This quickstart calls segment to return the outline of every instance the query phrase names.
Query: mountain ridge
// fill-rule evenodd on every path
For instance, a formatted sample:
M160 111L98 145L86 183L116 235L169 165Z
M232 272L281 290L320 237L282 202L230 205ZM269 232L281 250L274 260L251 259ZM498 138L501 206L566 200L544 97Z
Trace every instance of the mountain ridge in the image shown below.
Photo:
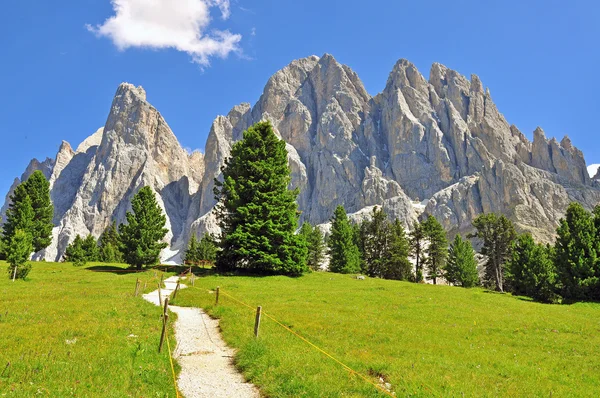
M338 203L362 218L365 208L382 204L391 216L398 217L408 228L422 213L435 215L451 234L468 231L473 217L482 212L495 211L508 214L520 229L532 232L539 240L548 241L569 202L575 199L589 208L600 202L600 183L590 178L583 154L566 136L560 141L547 139L541 127L534 130L532 142L514 125L509 124L493 103L490 92L476 75L467 78L441 64L433 63L428 80L408 60L400 59L389 74L384 90L374 96L368 94L358 76L350 67L340 64L329 54L296 59L270 77L255 106L245 103L234 106L227 115L217 116L211 126L204 153L187 154L162 116L147 100L144 89L124 82L118 88L105 125L81 143L75 151L64 141L55 159L31 162L21 180L36 169L46 168L56 209L53 245L37 257L57 261L77 233L99 235L113 218L122 223L132 195L143 185L151 185L168 218L170 248L163 253L163 260L178 261L178 255L190 235L218 229L212 209L215 204L212 189L232 145L250 125L261 120L271 120L277 135L286 141L293 186L302 189L298 201L303 219L319 225L328 221Z

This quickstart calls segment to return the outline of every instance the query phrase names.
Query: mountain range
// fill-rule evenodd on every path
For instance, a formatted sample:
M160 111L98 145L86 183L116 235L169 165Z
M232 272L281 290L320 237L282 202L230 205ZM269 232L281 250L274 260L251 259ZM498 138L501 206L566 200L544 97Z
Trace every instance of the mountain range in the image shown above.
M435 215L451 235L469 232L474 217L486 211L506 214L521 231L530 231L538 241L551 242L559 220L572 200L591 208L600 202L600 173L588 170L583 154L566 136L559 142L554 138L548 139L539 126L533 133L532 143L517 127L507 121L494 104L490 92L475 74L468 78L438 63L433 64L427 80L410 61L402 59L395 64L381 93L371 97L354 70L327 54L295 60L271 76L256 104L244 103L234 106L227 115L215 117L203 152L188 153L180 144L159 111L148 102L143 88L125 82L118 87L105 124L75 148L63 140L55 157L40 161L34 158L20 177L15 180L1 210L3 219L13 188L36 170L41 170L50 181L51 197L55 207L52 245L35 256L39 259L60 261L67 246L78 234L99 236L112 221L123 222L132 197L143 185L151 186L167 216L169 248L162 253L162 260L177 262L191 234L218 232L214 209L213 187L232 146L249 126L261 120L270 120L279 136L286 141L293 188L301 188L298 200L302 220L317 224L327 223L337 205L343 204L354 219L365 218L374 205L383 206L390 217L399 218L409 229L420 216Z

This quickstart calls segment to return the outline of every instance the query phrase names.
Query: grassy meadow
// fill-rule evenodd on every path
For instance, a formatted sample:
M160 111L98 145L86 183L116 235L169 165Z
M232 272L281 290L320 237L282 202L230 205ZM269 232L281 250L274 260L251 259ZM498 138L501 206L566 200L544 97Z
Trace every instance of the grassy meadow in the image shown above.
M10 281L6 272L7 264L0 261L0 397L29 397L40 396L63 397L176 397L166 346L160 355L157 350L161 330L160 309L138 297L133 297L136 280L148 281L147 291L156 289L155 271L151 270L141 273L113 272L97 272L124 269L113 266L90 264L80 268L67 264L35 262L27 280ZM175 341L171 332L171 347Z
M318 272L299 278L277 277L231 277L209 276L197 279L194 287L179 292L174 304L203 307L213 316L220 318L225 341L239 350L236 362L248 379L259 386L268 397L379 397L385 395L363 380L350 374L339 365L264 316L258 340L253 339L254 312L221 293L220 305L214 306L216 287L253 307L261 305L264 311L374 382L380 378L389 383L398 397L597 397L600 390L600 304L544 305L521 298L474 289L414 284L376 279L356 280L352 276Z

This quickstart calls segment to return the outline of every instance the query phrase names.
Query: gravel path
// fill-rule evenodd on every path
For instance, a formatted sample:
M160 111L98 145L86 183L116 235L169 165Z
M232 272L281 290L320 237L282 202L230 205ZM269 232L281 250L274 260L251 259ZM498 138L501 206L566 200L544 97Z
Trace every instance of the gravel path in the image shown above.
M182 367L178 379L178 388L185 398L257 398L261 396L256 387L246 382L243 377L236 369L233 364L233 358L235 351L227 346L220 335L218 320L211 319L202 309L187 307L169 306L170 310L178 315L175 324L175 336L178 343L172 355ZM174 276L165 280L166 289L160 289L163 300L173 292L179 278ZM158 290L142 296L147 300L159 306ZM184 284L180 284L180 288L186 288Z

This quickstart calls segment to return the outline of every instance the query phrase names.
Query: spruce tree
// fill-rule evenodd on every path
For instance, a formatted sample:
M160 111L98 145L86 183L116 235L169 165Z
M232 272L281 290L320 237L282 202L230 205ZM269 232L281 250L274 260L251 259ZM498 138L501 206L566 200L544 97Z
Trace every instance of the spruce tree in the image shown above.
M34 252L38 252L49 246L52 240L53 218L54 209L51 200L50 195L49 182L41 171L37 170L31 175L24 184L32 203L33 213L33 220L31 228L31 233L33 241Z
M349 221L345 210L343 206L339 205L335 210L334 214L331 220L331 233L328 240L330 259L329 269L333 272L346 273L356 273L360 271L360 255L359 250L355 243L353 228Z
M558 228L555 249L556 267L562 287L561 294L566 300L600 300L600 262L599 258L600 246L598 238L598 232L595 225L595 219L579 203L571 203L568 208L565 217L561 220Z
M85 253L86 261L89 262L94 262L99 261L100 253L97 240L89 233L83 241L82 247Z
M298 226L298 211L296 201L299 191L288 189L291 179L287 156L286 144L276 136L270 122L260 122L250 127L243 134L243 139L234 144L231 153L231 157L226 160L223 169L223 181L215 180L215 194L217 202L217 216L221 227L220 248L216 263L218 269L222 271L243 270L261 274L276 274L299 275L306 271L306 248L295 232Z
M117 227L116 221L113 221L104 231L101 236L99 240L99 251L100 261L111 263L119 263L123 261L122 254L119 249L119 245L120 239Z
M488 213L477 216L473 222L476 232L468 237L476 237L480 239L482 243L481 253L487 257L485 268L485 279L486 285L490 286L501 292L504 292L505 270L505 265L511 256L512 244L516 237L516 234L513 223L503 215L498 216L494 213Z
M383 209L375 206L373 210L371 219L364 222L363 233L363 250L364 270L370 277L383 277L385 269L385 264L388 259L387 256L389 249L391 231L390 224L387 219L387 216Z
M198 261L203 262L208 262L212 263L216 260L218 249L214 235L210 233L205 233L200 240L197 246L197 252L196 257Z
M536 244L531 234L521 234L513 244L512 256L508 264L507 281L513 293L528 296L543 302L553 302L556 298L555 290L557 277L549 248L540 244Z
M9 278L24 279L28 274L31 268L31 265L27 263L33 251L33 240L30 234L24 230L19 229L15 230L7 247L7 260L10 265L8 268L8 274Z
M31 233L34 217L34 213L31 199L27 193L26 188L24 184L20 184L16 188L12 195L10 197L10 204L6 214L6 221L4 225L3 238L7 253L7 257L9 253L9 248L12 238L17 230L21 230L27 232L31 237Z
M74 266L81 266L85 265L87 260L87 256L83 246L84 242L80 235L77 235L73 242L66 248L64 257L65 261L73 263Z
M190 265L197 265L199 261L198 254L198 241L195 233L192 233L190 239L189 239L187 248L184 254L184 263Z
M389 229L390 233L388 240L388 248L385 254L384 268L383 270L382 277L386 279L405 280L407 281L411 279L412 275L412 266L408 258L410 249L409 244L404 227L398 219L396 219Z
M326 247L325 245L323 232L321 230L318 226L314 226L308 238L307 243L308 254L307 261L307 265L313 270L319 270L324 260Z
M153 265L158 263L161 250L167 247L167 243L162 242L169 229L165 229L166 218L156 200L155 194L150 187L145 186L132 198L132 208L133 212L126 212L127 224L122 224L119 229L121 237L120 242L120 248L126 263L141 270L144 265Z
M423 264L425 260L425 241L426 237L424 229L422 224L417 221L414 225L413 229L410 233L409 246L410 244L410 253L415 260L415 270L414 281L418 283L423 282Z
M429 279L433 279L433 284L437 284L437 278L442 277L448 254L448 242L445 229L443 227L434 216L430 215L423 224L425 236L429 243L425 251L427 257L424 265L427 267Z
M448 282L456 286L460 286L466 288L470 288L479 284L479 277L477 269L477 263L474 250L469 240L463 240L459 233L457 234L448 251L448 259L445 268L445 277Z

